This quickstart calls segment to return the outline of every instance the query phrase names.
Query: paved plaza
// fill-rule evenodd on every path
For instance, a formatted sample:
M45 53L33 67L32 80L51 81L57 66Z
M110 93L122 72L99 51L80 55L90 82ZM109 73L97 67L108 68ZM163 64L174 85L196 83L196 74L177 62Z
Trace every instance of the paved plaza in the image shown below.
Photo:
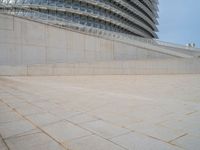
M31 77L0 77L0 150L200 150L200 75L163 75L141 76L143 75L127 76L79 76Z

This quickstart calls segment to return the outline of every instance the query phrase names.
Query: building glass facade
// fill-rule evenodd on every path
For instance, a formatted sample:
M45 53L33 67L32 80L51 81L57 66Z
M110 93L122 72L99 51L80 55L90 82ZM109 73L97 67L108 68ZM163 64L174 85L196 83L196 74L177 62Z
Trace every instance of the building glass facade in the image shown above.
M158 31L156 25L158 24L157 20L158 14L157 15L158 7L158 0L0 0L2 6L6 6L7 11L12 11L16 13L21 14L28 16L33 16L35 12L39 12L39 16L46 15L49 17L47 18L43 17L52 23L61 22L68 22L82 26L94 28L101 29L113 32L129 34L147 38L157 38L156 32ZM32 11L26 11L30 9Z

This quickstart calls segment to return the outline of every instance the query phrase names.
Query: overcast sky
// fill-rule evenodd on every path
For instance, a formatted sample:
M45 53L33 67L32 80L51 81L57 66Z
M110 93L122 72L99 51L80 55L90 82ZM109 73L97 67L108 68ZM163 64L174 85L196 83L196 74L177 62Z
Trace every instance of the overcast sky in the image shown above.
M200 46L200 0L159 0L159 31L158 35L160 40L165 41L176 43L183 44L194 42L199 48Z

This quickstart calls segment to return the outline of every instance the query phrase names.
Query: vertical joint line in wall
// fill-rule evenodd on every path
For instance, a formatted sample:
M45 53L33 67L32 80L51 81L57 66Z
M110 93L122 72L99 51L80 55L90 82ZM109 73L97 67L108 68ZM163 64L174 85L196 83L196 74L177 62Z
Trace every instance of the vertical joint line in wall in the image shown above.
M12 16L13 20L13 33L14 31L14 20L15 22L14 16Z
M114 40L112 40L112 56L113 54L112 58L113 56L113 62L115 60L114 53Z
M26 76L28 76L28 71L29 67L30 66L26 65Z
M70 61L69 60L69 55L68 57L69 51L69 49L72 47L68 44L70 43L70 39L67 38L67 35L66 36L66 40L65 38L66 44L66 62ZM66 31L65 30L65 34L68 34ZM69 41L68 42L68 40L69 40Z
M45 43L45 64L47 64L47 45Z
M112 47L113 51L113 62L115 59L115 41L113 39L113 45Z
M83 38L84 36L84 42L83 40L84 44L84 58L86 61L86 38L87 38L84 34ZM82 59L81 61L83 61Z
M20 50L21 54L21 60L20 61L21 65L22 65L24 61L23 62L24 58L23 55L24 47L22 43L23 43L23 36L22 32L23 34L22 27L23 29L22 24L22 22L21 21L19 22L20 26L19 24L20 30L20 46L21 52ZM14 21L16 20L15 18Z
M48 38L48 26L47 25L43 25L45 26L45 33L44 31L45 36L44 34L45 40L45 64L47 64L47 50L48 40L47 42Z

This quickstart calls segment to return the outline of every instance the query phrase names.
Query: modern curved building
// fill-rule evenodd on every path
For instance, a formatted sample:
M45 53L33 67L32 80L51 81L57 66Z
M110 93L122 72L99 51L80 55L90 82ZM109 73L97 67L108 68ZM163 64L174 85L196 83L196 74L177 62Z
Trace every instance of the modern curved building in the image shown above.
M43 18L49 21L49 22L57 24L58 22L62 22L64 26L66 22L67 23L71 23L73 25L77 25L81 27L87 27L104 30L120 33L135 35L140 37L151 38L158 38L155 32L159 31L156 26L158 24L157 20L158 14L157 15L158 7L158 0L0 0L2 5L6 6L7 11L11 11L19 15L28 16L34 16L34 18L44 16Z

